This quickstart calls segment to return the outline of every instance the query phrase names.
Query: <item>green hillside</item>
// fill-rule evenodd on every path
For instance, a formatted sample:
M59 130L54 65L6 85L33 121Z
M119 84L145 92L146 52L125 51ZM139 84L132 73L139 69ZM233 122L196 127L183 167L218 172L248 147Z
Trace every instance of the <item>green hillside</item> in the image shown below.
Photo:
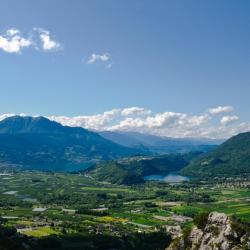
M240 175L250 175L250 132L240 134L229 139L216 149L190 164L181 171L182 174L187 175L201 177L217 176L224 177Z
M122 184L127 185L144 182L143 178L140 175L133 171L129 171L125 169L123 165L118 163L119 162L111 161L113 162L108 162L94 166L91 167L86 170L86 173L89 175L93 178L99 181L107 182L115 184Z
M186 154L171 154L162 156L152 157L131 157L116 161L106 162L102 164L98 164L87 169L85 173L95 179L116 184L125 184L127 185L144 182L144 176L157 174L162 175L166 175L172 172L176 172L180 170L184 167L188 165L191 160L202 153L197 152Z

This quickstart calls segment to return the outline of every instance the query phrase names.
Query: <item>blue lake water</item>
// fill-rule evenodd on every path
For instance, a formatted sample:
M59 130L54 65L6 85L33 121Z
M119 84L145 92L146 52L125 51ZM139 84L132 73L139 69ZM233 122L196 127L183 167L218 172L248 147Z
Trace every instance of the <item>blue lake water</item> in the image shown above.
M144 179L148 181L163 181L169 183L179 183L184 181L188 181L189 179L189 177L179 175L175 174L170 174L166 175L153 175L145 176Z

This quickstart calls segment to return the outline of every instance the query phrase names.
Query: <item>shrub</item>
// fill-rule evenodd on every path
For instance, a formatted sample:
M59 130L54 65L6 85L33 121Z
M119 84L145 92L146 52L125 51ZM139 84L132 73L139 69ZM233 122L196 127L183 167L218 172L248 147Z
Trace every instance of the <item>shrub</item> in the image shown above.
M191 247L192 244L189 239L189 236L192 229L192 227L193 226L189 225L187 226L182 230L184 243L185 247L185 249L189 249L187 248Z
M208 219L208 217L209 213L207 212L202 212L204 213L200 213L194 217L194 223L198 228L203 230L205 227L207 223Z

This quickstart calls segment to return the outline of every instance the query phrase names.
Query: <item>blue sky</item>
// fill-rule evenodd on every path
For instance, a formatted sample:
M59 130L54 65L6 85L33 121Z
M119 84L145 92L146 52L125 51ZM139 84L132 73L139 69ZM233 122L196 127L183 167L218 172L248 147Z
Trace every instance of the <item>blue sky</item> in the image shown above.
M225 0L194 1L164 0L151 1L125 0L77 0L73 1L65 0L25 0L21 1L2 0L0 10L0 39L0 70L0 113L24 113L32 115L39 114L47 116L73 116L101 114L107 110L140 107L152 111L154 115L166 112L184 113L190 116L202 115L209 109L221 106L232 106L234 110L229 116L238 116L243 123L250 120L249 108L250 104L250 59L250 2L246 0L239 1ZM10 52L3 40L11 41L6 32L11 29L18 31L19 43L21 38L31 41L30 44L17 48L15 52ZM42 40L41 35L47 36L47 40Z

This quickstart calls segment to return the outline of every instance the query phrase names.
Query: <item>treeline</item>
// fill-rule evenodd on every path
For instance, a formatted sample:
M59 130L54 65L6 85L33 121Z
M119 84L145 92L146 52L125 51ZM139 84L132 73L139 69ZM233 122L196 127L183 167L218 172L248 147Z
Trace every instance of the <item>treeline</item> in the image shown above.
M116 236L104 234L95 234L97 233L89 234L85 233L71 234L64 234L60 236L52 235L48 237L45 237L34 240L34 238L18 234L15 228L11 227L5 227L1 224L5 221L0 218L0 250L23 250L27 249L38 250L65 250L69 249L80 250L106 250L110 249L125 250L153 250L157 249L160 250L164 250L171 242L171 238L166 232L136 233L128 233L121 236Z

